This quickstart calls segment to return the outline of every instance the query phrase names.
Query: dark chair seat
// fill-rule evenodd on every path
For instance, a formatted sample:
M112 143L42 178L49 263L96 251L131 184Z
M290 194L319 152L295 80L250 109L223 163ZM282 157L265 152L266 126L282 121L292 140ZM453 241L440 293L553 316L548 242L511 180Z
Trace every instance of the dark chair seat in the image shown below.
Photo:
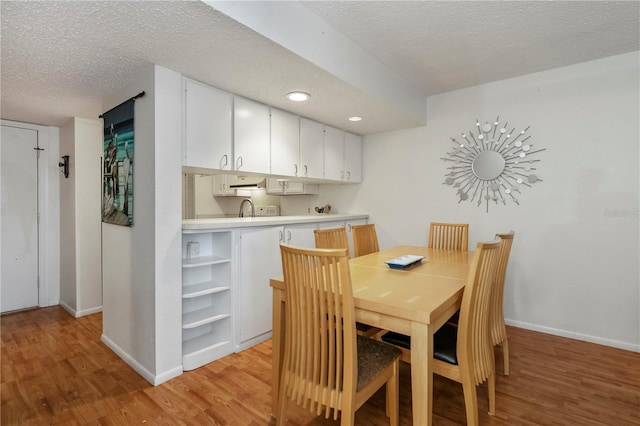
M368 384L374 379L391 363L401 356L401 351L392 345L388 344L359 335L357 337L358 359L358 375L357 390L361 389Z
M451 364L458 365L457 354L457 327L447 323L442 326L434 335L434 358ZM383 341L397 346L403 348L410 350L410 337L399 333L389 332L380 337Z

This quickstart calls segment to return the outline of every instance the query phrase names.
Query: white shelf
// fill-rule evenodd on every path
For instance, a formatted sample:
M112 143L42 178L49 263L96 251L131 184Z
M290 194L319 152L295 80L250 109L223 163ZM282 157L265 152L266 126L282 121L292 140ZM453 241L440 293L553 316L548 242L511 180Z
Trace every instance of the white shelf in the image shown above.
M229 286L222 285L214 281L205 282L188 285L183 286L183 298L192 298L229 290L231 290Z
M232 256L233 250L232 231L211 231L183 231L182 246L182 338L183 370L192 370L233 352L232 293ZM198 257L189 258L190 244L197 244Z
M233 353L233 349L230 332L229 339L222 340L214 334L206 334L183 342L183 371L192 370L214 360Z
M188 329L215 322L230 317L230 314L216 313L213 307L206 308L183 314L183 321L182 329Z
M227 263L231 261L229 258L217 256L201 256L194 258L187 258L183 259L183 268L187 268L204 266L223 263Z

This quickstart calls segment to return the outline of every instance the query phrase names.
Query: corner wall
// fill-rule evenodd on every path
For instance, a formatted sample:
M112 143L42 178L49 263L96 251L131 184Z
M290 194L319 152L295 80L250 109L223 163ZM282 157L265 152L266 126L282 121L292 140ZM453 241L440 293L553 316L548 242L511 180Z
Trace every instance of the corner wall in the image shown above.
M101 201L100 197L101 191L102 126L100 121L81 118L74 118L61 129L61 155L70 155L69 178L64 178L61 174L60 181L61 236L60 241L61 264L60 305L76 318L82 316L102 311L101 245L99 243L101 236Z
M181 340L181 262L180 248L181 226L181 82L179 74L161 67L150 66L125 88L107 99L103 104L103 110L108 110L145 90L145 96L135 101L134 112L135 139L133 164L134 208L133 226L128 227L102 223L103 269L103 341L150 383L158 384L182 373Z

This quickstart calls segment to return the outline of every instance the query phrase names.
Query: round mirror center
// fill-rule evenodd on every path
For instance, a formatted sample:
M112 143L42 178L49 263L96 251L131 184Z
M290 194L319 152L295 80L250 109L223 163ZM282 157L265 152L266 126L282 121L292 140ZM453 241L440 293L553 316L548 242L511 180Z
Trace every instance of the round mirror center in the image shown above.
M487 181L495 179L501 175L505 167L505 161L502 155L495 151L483 151L474 158L472 165L473 172L478 179Z

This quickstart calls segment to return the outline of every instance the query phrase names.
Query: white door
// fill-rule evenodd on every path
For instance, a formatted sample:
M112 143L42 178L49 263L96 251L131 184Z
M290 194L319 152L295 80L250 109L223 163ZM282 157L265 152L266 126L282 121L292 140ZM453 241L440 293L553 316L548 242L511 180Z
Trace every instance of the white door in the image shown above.
M1 226L1 245L2 261L1 268L0 311L5 312L38 306L38 226L37 222L38 206L38 173L37 146L38 138L37 131L6 126L2 126L1 137L1 212L0 216Z

